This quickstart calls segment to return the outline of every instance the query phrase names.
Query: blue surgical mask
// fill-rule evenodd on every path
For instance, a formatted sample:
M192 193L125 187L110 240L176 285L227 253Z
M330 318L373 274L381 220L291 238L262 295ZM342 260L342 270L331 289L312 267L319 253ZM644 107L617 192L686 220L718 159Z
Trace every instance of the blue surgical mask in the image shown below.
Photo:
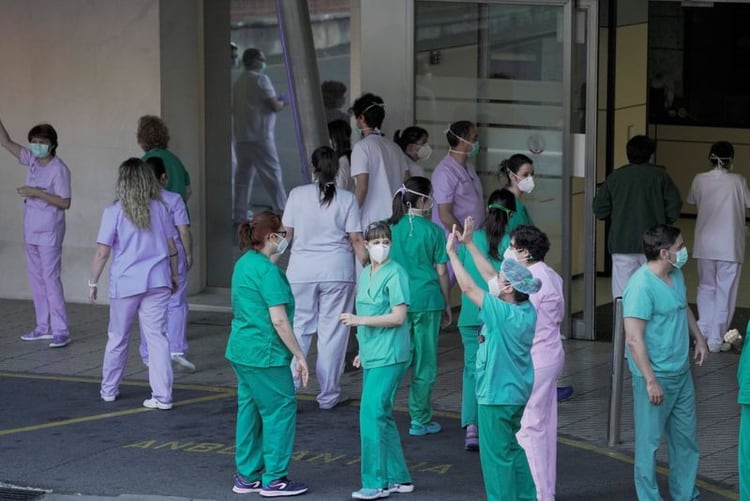
M477 141L472 144L472 148L471 149L466 155L470 158L474 158L478 156L480 149L480 144L478 139Z
M49 154L50 145L41 143L30 143L29 148L32 154L36 158L46 158Z
M261 64L261 66L258 71L261 73L265 73L267 68L267 65L265 61L264 60Z
M683 247L675 253L675 263L670 262L675 268L680 269L685 265L688 260L688 252L687 247Z

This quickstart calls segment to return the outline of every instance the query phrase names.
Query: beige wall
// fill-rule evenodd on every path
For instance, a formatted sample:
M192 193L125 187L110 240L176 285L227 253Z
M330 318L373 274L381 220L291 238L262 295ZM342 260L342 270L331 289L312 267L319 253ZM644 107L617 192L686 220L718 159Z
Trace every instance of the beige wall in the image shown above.
M656 153L656 163L666 166L681 194L684 202L682 210L682 214L696 214L696 207L685 202L693 178L699 173L713 168L707 159L711 145L716 141L725 140L733 144L735 151L734 171L743 174L746 178L750 177L750 129L681 126L671 125L651 125L650 130L657 142Z
M55 125L59 135L59 155L72 170L72 203L67 215L67 231L64 243L62 275L67 301L86 301L88 292L86 284L102 209L113 200L117 166L125 158L142 154L135 141L135 129L138 117L146 113L161 114L162 106L172 127L172 149L184 161L196 185L193 189L199 194L202 165L202 140L200 98L193 76L200 62L196 13L200 1L116 0L87 1L83 0L36 0L32 1L0 0L0 31L4 40L0 47L0 89L0 114L12 137L25 144L27 130L40 121ZM25 169L4 149L0 154L0 266L2 270L0 297L29 298L23 247L23 224L22 203L14 189L24 183ZM188 204L194 221L201 220L201 197L197 194ZM191 46L186 57L177 59L177 45ZM171 41L162 53L160 43L165 27ZM162 100L162 89L168 81L171 91ZM171 17L168 22L159 14L162 8ZM106 275L100 286L106 291ZM169 79L161 79L167 69Z

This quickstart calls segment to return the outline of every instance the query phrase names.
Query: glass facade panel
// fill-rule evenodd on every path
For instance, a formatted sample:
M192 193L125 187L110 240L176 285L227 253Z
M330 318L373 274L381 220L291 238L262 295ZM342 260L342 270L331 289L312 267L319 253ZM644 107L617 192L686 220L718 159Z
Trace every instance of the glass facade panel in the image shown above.
M417 1L415 16L415 114L417 125L427 129L437 153L441 146L447 150L444 130L454 121L469 120L477 124L482 148L475 164L483 182L485 197L508 182L499 171L499 162L515 153L527 154L534 162L536 189L522 197L535 224L549 235L552 245L547 261L561 273L562 227L562 172L563 118L563 6L492 5L482 4ZM428 172L440 161L442 155L436 153L427 167Z

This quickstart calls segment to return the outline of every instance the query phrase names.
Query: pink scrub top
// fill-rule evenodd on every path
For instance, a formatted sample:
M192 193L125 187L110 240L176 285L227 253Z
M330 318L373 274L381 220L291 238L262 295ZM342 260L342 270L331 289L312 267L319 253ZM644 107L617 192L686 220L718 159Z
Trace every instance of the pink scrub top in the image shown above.
M482 185L473 165L467 163L466 169L452 157L448 153L435 168L431 180L433 189L434 205L432 216L432 221L441 227L444 231L448 231L440 220L438 206L440 204L452 204L454 217L462 224L467 216L473 216L476 229L481 227L485 217L484 197Z
M166 204L153 199L150 204L151 212L151 228L147 230L139 230L126 216L119 201L104 209L97 239L97 243L111 247L113 256L110 271L110 298L124 298L144 293L149 290L160 287L171 287L171 274L167 238L173 236L174 226Z
M25 243L35 245L57 247L62 245L65 232L65 211L39 198L25 198L24 203L24 231ZM20 164L28 167L25 184L65 199L71 198L71 178L69 169L57 156L52 157L47 165L43 166L39 164L39 159L35 158L27 148L22 148L19 158Z
M547 367L555 365L564 359L564 355L561 336L560 327L564 317L564 300L561 277L546 263L539 261L529 266L529 270L535 278L539 278L543 284L537 293L530 295L529 299L537 313L537 319L534 338L531 350L531 354L535 369Z

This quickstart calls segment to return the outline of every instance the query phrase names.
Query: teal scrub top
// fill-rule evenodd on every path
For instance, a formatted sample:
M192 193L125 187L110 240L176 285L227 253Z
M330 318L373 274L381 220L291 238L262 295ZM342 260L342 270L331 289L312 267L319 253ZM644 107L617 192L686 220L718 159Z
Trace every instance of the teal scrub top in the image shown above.
M187 202L186 192L191 183L189 174L184 166L178 157L168 150L158 148L149 151L140 159L144 161L148 158L153 157L161 158L165 165L167 173L167 183L164 189L168 191L180 194L184 201Z
M476 361L476 394L478 403L484 405L525 405L530 396L534 380L534 369L531 356L531 349L535 333L536 312L529 300L519 304L508 303L487 293L484 297L479 316L483 323Z
M646 320L644 339L652 369L656 375L668 376L681 374L689 369L689 333L686 290L683 273L674 267L669 274L672 281L671 287L658 277L644 264L631 276L623 293L623 316ZM632 356L628 356L628 362L631 372L635 375L642 376Z
M249 249L237 262L233 272L231 290L233 318L225 356L231 362L252 367L278 367L290 364L292 355L276 331L272 323L269 310L272 306L284 305L291 326L294 315L294 298L288 281L283 271L263 254Z
M407 273L401 265L389 259L371 276L371 265L366 265L359 278L356 300L357 315L368 316L384 315L390 313L394 307L403 304L409 305L409 281ZM407 362L410 355L410 340L408 322L405 321L402 325L390 328L363 326L357 327L357 337L359 344L359 354L362 367L366 369L386 366Z
M750 342L747 341L747 336L750 331L750 321L745 334L745 342L738 366L737 377L739 387L738 398L738 403L745 405L750 404Z
M519 197L516 197L515 201L516 203L516 210L509 220L507 231L509 233L514 229L519 226L524 225L533 225L533 221L528 213L525 205L521 201Z
M446 238L442 229L431 221L420 216L413 216L405 215L392 228L392 242L390 254L391 259L402 266L407 272L409 280L409 287L410 297L409 312L442 311L446 305L440 286L438 273L435 268L435 264L445 264L448 260L446 249Z
M462 292L461 299L461 310L458 319L458 327L478 327L481 323L479 319L479 308ZM486 292L489 289L487 283L477 268L473 260L469 251L463 245L458 248L458 255L459 259L476 284ZM496 260L489 256L489 243L487 235L484 229L480 229L474 233L473 240L478 249L488 260L493 266L496 271L499 271L502 263L502 259ZM507 230L498 247L498 252L501 257L511 242Z

